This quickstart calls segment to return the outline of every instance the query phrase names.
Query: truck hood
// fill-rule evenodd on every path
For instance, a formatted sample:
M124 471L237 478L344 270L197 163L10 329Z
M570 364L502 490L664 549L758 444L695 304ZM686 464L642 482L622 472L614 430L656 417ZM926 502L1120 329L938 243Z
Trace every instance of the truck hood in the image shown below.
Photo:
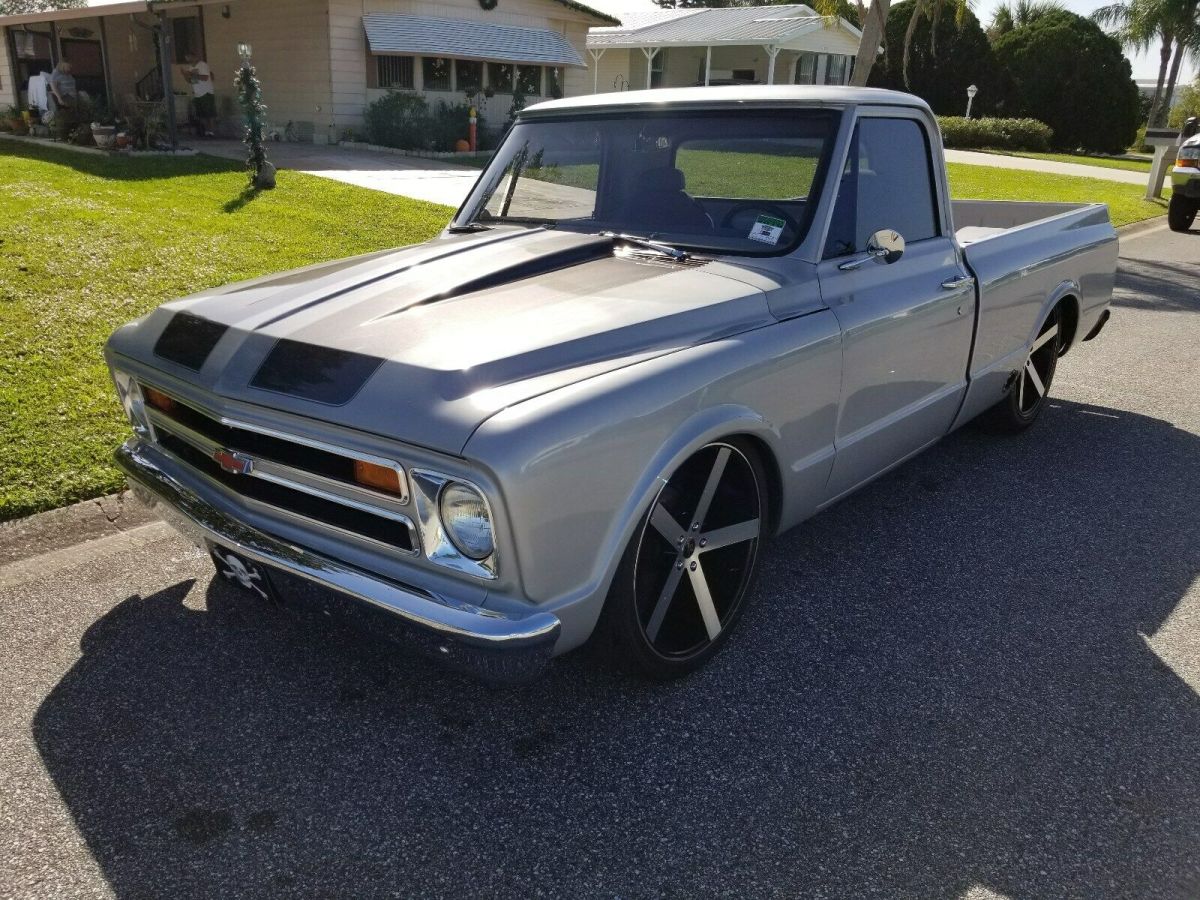
M609 238L540 229L498 230L482 234L445 237L416 247L348 259L223 287L167 304L112 335L108 350L170 373L219 396L287 411L457 455L480 422L506 406L653 356L772 323L763 288L770 282L751 268L715 261L672 262L620 253Z

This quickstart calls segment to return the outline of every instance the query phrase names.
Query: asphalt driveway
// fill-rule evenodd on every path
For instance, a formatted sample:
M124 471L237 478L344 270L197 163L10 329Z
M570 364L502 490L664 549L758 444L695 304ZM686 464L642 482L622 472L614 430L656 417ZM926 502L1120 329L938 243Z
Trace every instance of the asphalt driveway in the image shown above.
M490 690L336 627L314 626L262 609L210 580L209 560L155 526L0 569L0 897L716 896L989 898L1200 897L1200 257L1200 237L1158 230L1127 239L1112 324L1061 362L1046 418L1026 436L1002 440L969 428L844 503L777 540L766 555L759 594L726 651L704 672L671 686L648 685L600 671L580 653L561 659L543 680L520 689Z

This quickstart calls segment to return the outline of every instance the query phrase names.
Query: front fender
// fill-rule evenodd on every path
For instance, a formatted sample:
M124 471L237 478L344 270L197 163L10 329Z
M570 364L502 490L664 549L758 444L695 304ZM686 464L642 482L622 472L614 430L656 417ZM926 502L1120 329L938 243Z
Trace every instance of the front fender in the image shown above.
M833 314L824 311L636 364L570 386L501 411L481 425L463 451L474 463L488 470L501 491L523 593L515 602L534 602L553 612L564 622L558 652L582 642L590 634L624 549L662 482L691 453L710 440L737 433L752 436L766 447L783 486L783 521L788 525L816 506L828 475L840 382L840 337ZM507 598L494 596L488 604L501 611Z

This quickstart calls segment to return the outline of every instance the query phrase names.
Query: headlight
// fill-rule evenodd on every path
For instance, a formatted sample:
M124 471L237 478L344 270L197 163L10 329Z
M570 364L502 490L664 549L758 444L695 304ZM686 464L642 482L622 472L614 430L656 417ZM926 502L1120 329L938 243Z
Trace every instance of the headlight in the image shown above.
M455 547L464 555L473 560L481 560L491 556L495 549L494 534L489 509L482 495L474 488L464 483L451 481L442 488L439 501L439 513L446 534Z
M133 376L115 369L113 375L119 397L125 412L138 436L149 439L153 439L153 432L145 411L145 403L140 386Z

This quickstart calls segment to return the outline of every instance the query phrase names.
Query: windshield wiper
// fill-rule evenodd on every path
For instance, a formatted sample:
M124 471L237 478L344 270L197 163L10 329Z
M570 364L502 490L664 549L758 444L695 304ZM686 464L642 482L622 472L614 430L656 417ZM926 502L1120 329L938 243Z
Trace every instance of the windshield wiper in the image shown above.
M451 225L447 230L452 234L477 232L491 230L491 226L485 225L477 221L473 221L464 224L456 225Z
M600 235L618 241L622 241L657 252L670 258L680 261L688 259L690 254L683 250L668 244L639 236L623 233L618 233L610 231L602 231Z

